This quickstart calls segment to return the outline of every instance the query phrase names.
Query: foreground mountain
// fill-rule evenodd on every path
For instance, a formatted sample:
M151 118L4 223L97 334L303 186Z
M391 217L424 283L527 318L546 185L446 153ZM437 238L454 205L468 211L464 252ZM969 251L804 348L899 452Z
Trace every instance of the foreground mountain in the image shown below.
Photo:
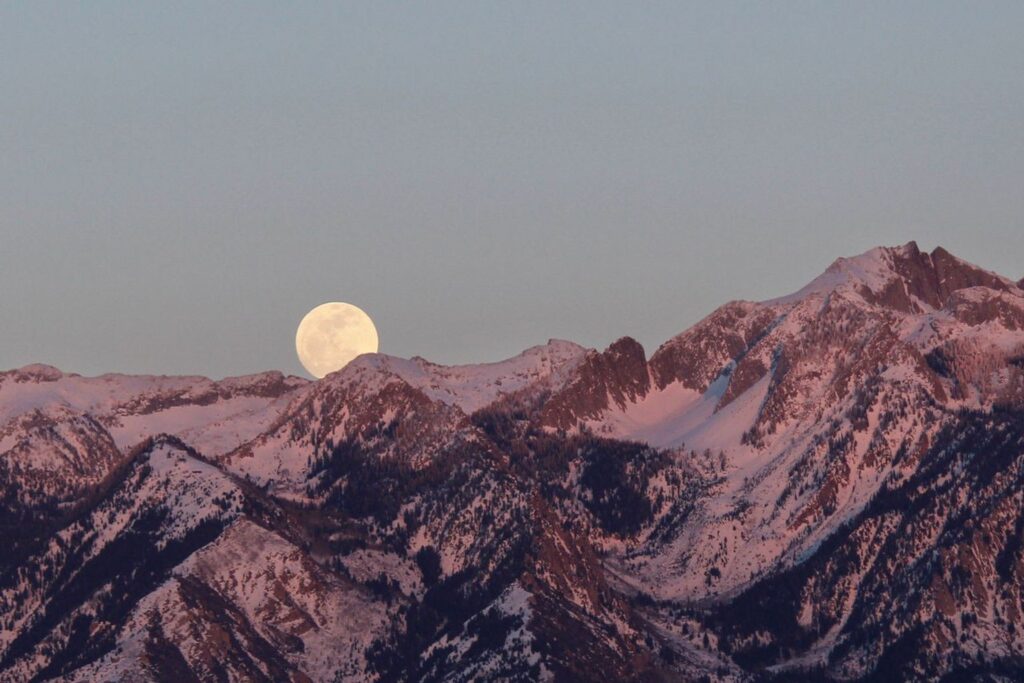
M1024 294L1020 285L937 250L928 254L912 243L839 260L803 290L778 300L728 303L648 356L637 342L624 337L602 352L555 340L501 363L455 367L372 354L315 383L274 373L231 379L105 376L87 379L38 365L0 374L0 523L10 550L0 557L0 680L152 681L789 680L1021 680L1024 668Z

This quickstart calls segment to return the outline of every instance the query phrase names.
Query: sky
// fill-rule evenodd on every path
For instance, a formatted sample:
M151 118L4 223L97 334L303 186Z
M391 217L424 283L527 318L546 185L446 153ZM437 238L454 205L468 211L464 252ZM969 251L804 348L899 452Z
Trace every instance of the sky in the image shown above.
M1016 279L1024 275L1024 2L494 2L368 3L44 2L0 3L0 369L42 361L83 375L107 372L201 374L216 378L271 369L302 375L294 348L294 331L306 311L325 301L351 301L374 317L384 353L451 363L495 361L556 337L600 348L627 334L652 350L730 299L768 299L797 290L839 257L913 239L928 250L940 244L963 258Z

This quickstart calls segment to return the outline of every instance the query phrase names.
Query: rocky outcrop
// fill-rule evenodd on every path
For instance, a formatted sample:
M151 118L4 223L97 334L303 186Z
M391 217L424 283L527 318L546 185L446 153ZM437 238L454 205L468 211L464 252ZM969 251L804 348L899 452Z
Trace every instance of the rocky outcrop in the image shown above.
M608 347L604 352L588 354L565 385L545 404L542 420L545 425L558 429L573 428L579 421L597 417L603 411L615 406L622 407L643 397L649 390L651 383L643 347L630 337L623 337Z
M664 388L675 381L691 389L703 392L729 362L739 357L767 332L775 317L774 312L752 302L733 302L720 308L692 328L662 345L651 357L650 366L655 385L659 388Z
M778 300L729 303L660 347L648 361L640 344L625 336L602 352L555 340L500 363L456 367L370 354L316 383L272 373L215 381L193 377L82 377L39 365L0 374L0 526L7 548L0 560L0 680L379 681L547 680L732 681L1016 680L1024 677L1024 470L1024 290L939 248L928 254L912 243L838 260L803 290Z

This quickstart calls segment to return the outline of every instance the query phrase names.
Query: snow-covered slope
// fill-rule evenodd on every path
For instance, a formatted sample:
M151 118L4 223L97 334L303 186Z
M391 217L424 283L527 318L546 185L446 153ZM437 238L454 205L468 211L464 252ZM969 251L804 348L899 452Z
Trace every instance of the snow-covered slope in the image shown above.
M11 681L54 676L95 651L120 628L119 615L124 606L149 591L161 567L177 563L216 534L223 524L240 512L243 496L227 475L211 465L195 458L181 443L168 437L146 442L125 461L90 501L80 506L46 535L26 538L17 563L4 572L0 596L0 613L3 617L4 672Z
M113 652L95 663L77 670L71 680L86 682L123 679L131 675L147 681L154 673L150 661L157 657L174 657L199 679L366 681L366 650L375 639L381 636L391 616L386 604L364 587L344 579L318 565L305 552L277 534L246 519L238 519L212 543L201 549L173 570L172 577L140 601L129 617Z
M732 302L661 347L644 367L634 361L629 393L621 391L623 379L605 371L600 382L580 374L549 402L549 424L565 428L580 422L595 433L693 453L715 452L722 465L721 477L672 532L631 551L626 562L652 592L665 598L709 598L733 592L782 563L799 560L874 497L884 480L907 476L913 463L905 461L926 447L946 416L963 409L983 409L1020 400L1022 385L1019 358L1024 357L1024 293L1013 282L967 264L940 249L925 255L912 243L902 247L875 249L855 258L838 260L820 277L794 295L761 303ZM596 399L578 390L580 386L598 386ZM610 362L619 374L629 364Z
M318 462L340 447L358 448L422 464L468 426L468 418L458 407L430 398L393 370L397 359L378 355L363 355L339 372L329 375L319 382L265 431L228 454L224 459L226 466L235 472L274 488L281 493L299 493L309 481Z
M816 403L812 393L817 389L845 389L850 382L846 365L856 360L868 338L860 330L867 324L896 337L890 341L908 356L900 361L933 381L926 368L914 367L919 356L958 346L981 346L976 354L1012 355L1020 352L1024 343L1024 292L1015 283L956 259L940 248L930 255L920 252L914 242L899 248L877 248L857 257L837 260L824 274L793 295L760 303L734 301L663 345L653 355L648 366L650 389L639 390L627 400L612 395L602 410L578 411L590 428L618 438L638 438L666 448L686 443L700 448L738 446L720 435L738 437L751 424L725 411L729 404L751 390L765 390L760 381L774 376L778 363L788 361L794 346L814 344L814 348L796 350L802 363L812 363L818 367L801 378L800 389L806 394L804 404ZM998 399L998 390L973 393L974 404ZM709 430L706 422L737 422L740 432L721 425ZM571 418L552 421L570 427ZM891 340L870 338L880 346Z
M161 433L176 434L210 457L225 453L263 430L297 397L311 385L305 380L272 372L215 381L200 377L135 376L111 374L90 378L64 373L50 366L33 365L0 374L0 425L32 411L59 408L90 415L107 429L121 450L126 450L149 436Z
M561 386L586 355L588 350L569 342L552 340L548 344L531 348L514 358L490 364L455 366L436 365L419 358L408 360L382 354L364 354L340 371L324 378L289 407L268 429L227 455L224 462L235 472L284 491L296 492L308 483L317 461L329 456L331 451L343 445L421 463L457 441L474 438L468 415L488 405L523 394L540 394Z
M392 373L433 400L456 406L468 414L486 406L504 397L529 389L537 391L544 387L559 386L570 372L582 361L588 350L574 343L561 340L550 340L547 344L529 348L518 356L500 362L457 366L442 366L418 357L409 360L383 355L366 356L358 362L373 364L385 372Z
M0 484L7 493L7 504L36 509L46 501L53 501L60 506L72 503L90 488L99 484L113 469L121 459L121 454L108 431L90 414L77 412L60 404L36 409L17 415L0 428Z
M1019 284L962 261L941 249L925 254L913 243L840 259L798 293L765 302L730 302L648 354L628 336L599 351L556 340L499 363L449 367L371 353L316 383L271 373L214 382L198 377L81 377L38 365L0 373L0 527L9 548L0 557L0 681L51 680L463 681L468 680L1017 680L1024 676L1024 477L1024 292Z

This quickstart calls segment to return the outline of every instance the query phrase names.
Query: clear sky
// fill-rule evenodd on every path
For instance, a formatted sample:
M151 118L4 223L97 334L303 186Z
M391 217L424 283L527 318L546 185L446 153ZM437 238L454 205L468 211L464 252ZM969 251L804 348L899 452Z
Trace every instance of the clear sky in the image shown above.
M1024 6L1022 2L478 2L379 3L251 2L30 2L0 3L0 368L44 361L85 375L108 371L229 375L275 368L300 374L293 332L307 309L330 299L356 303L376 319L383 352L450 363L497 360L555 336L599 348L628 333L652 349L731 298L765 299L798 289L838 256L915 239L926 249L941 244L960 256L1018 279L1024 274Z

